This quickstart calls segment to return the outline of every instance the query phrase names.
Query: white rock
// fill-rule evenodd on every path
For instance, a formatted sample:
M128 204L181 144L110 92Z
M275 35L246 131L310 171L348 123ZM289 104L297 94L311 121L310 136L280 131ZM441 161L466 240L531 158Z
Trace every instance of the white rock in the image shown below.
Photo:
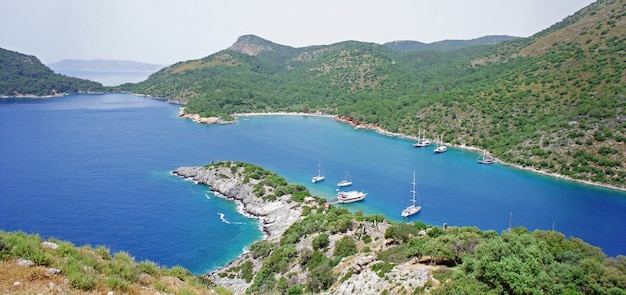
M33 261L22 258L19 258L17 262L18 266L23 266L27 267L31 266L35 264Z
M47 271L49 274L56 275L61 274L62 271L60 269L56 268L48 268Z
M56 243L44 241L44 242L41 243L42 247L52 249L57 249L59 247Z

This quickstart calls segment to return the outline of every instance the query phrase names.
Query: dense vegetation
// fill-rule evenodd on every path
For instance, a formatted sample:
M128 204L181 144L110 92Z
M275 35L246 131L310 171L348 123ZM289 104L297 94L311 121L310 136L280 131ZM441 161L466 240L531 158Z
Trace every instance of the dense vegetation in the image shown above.
M107 91L107 88L99 83L87 80L69 77L57 74L44 65L35 57L22 54L0 48L0 96L42 96L62 94L70 94L84 92L100 92Z
M304 112L321 112L349 117L360 123L371 123L393 132L416 135L421 128L430 137L442 136L448 143L475 146L486 149L503 161L550 173L556 173L574 178L625 187L626 172L624 147L626 135L626 116L623 111L626 104L626 16L624 0L601 0L532 37L507 41L492 45L473 46L450 51L399 51L390 42L387 46L352 41L323 46L293 48L276 44L254 36L242 36L232 47L202 59L178 63L162 70L141 83L123 86L126 90L158 96L185 103L187 112L229 118L232 113L281 111Z
M37 235L30 235L23 232L8 232L0 231L0 287L3 293L22 294L93 294L97 293L104 294L110 290L126 294L154 294L158 292L182 294L215 294L201 279L194 276L187 270L179 266L166 268L149 261L135 262L134 258L125 252L111 254L109 249L103 246L92 247L88 246L77 247L69 242L55 239L43 240ZM35 265L17 266L18 260L29 261ZM222 288L214 288L219 294L229 294Z

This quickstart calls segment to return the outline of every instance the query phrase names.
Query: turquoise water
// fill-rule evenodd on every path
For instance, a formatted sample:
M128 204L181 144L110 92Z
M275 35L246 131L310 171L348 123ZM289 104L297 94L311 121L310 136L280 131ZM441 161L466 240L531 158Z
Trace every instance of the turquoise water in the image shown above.
M409 205L412 176L414 170L423 211L407 220L420 220L430 224L471 225L500 232L508 227L511 213L513 226L524 226L531 230L555 228L569 236L575 236L600 247L609 255L626 254L626 193L577 184L499 165L480 165L476 163L477 153L450 148L445 154L434 155L431 147L420 149L412 147L410 141L381 135L369 130L357 130L328 118L293 116L246 117L238 125L216 126L199 125L177 117L178 106L128 94L79 95L41 100L23 99L0 99L0 200L0 229L24 231L71 241L77 244L106 245L113 251L127 250L139 260L148 259L167 266L181 265L199 274L226 264L262 234L254 220L237 214L234 204L210 194L207 188L171 175L170 171L182 165L203 165L215 160L232 160L250 162L274 171L290 180L308 186L314 194L330 199L335 195L336 183L343 178L346 165L350 168L355 189L363 190L369 194L363 202L341 205L351 210L383 214L395 221L401 221L400 210ZM317 172L318 161L322 164L327 180L313 185L310 180Z

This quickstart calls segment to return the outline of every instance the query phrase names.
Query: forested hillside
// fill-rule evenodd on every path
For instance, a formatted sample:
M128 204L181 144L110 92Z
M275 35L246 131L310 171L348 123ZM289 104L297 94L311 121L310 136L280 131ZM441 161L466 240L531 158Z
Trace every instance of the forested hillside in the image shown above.
M99 83L87 80L69 77L57 74L44 65L35 56L30 56L0 48L0 96L41 96L85 92L101 92L107 89Z
M424 43L416 41L398 41L388 42L382 45L398 51L406 52L415 51L437 50L438 51L450 51L474 46L485 45L494 45L505 41L517 39L517 37L507 36L486 36L470 40L446 40L430 43Z
M454 50L400 51L383 45L350 41L330 45L295 48L276 44L255 36L243 36L230 48L201 59L177 63L158 72L145 81L134 85L125 85L123 89L186 103L187 112L228 118L234 112L266 112L277 111L322 112L349 117L360 123L371 123L393 132L416 135L421 128L431 138L442 135L446 142L459 145L470 145L486 149L501 160L531 169L626 188L626 155L624 148L626 133L626 116L623 111L626 104L626 12L624 0L601 0L532 37L507 41L492 45L473 46Z

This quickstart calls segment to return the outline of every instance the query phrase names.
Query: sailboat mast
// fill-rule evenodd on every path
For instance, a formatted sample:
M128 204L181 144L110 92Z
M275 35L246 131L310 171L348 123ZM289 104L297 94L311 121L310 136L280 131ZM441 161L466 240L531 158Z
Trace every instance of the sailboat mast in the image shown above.
M413 198L412 199L413 206L415 206L416 198L416 184L415 173L414 171L413 175L412 190L411 190Z

